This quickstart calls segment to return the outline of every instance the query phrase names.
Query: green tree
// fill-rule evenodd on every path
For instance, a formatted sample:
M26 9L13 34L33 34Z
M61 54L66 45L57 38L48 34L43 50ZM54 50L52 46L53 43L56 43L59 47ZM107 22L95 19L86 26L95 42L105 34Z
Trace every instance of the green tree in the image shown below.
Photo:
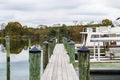
M9 22L5 28L5 33L8 35L14 36L17 35L23 35L23 30L22 25L18 22Z
M108 19L103 19L102 22L103 25L106 26L112 25L112 21Z

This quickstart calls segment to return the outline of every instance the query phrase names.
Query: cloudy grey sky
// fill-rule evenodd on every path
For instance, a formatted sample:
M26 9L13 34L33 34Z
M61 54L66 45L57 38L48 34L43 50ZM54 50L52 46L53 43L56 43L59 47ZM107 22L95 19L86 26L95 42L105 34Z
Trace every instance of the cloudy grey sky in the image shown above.
M88 22L92 21L99 22L103 19L107 18L112 20L113 22L116 18L120 17L120 0L0 0L0 23L6 23L10 21L17 21L21 23L22 25L35 26L39 25L40 24L44 24L49 25L56 24L60 23L59 24L65 23L63 24L73 24L73 21L76 20L80 22Z

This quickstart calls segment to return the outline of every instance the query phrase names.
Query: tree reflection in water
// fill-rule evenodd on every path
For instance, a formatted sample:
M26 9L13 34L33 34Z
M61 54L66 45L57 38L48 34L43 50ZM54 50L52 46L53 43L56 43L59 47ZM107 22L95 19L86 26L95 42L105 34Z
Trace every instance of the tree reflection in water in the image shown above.
M27 39L25 40L10 40L10 50L11 54L19 54L23 49L26 50L28 49L28 40ZM1 48L1 50L4 54L5 50L5 41L0 40ZM32 42L31 45L35 45L40 43L34 40L30 41Z

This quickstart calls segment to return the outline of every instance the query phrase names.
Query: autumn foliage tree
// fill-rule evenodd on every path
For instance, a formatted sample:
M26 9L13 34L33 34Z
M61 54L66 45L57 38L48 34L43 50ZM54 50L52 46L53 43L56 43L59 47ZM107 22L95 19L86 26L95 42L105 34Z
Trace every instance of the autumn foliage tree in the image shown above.
M83 30L83 27L81 26L73 26L75 27L70 27L70 30L69 28L71 35L71 39L75 41L76 42L80 42L81 37L80 32L84 31Z
M62 42L62 37L66 37L75 41L76 42L80 42L81 37L80 32L84 31L83 30L83 28L89 27L93 27L106 26L112 25L112 21L108 19L104 19L100 22L102 23L95 24L91 23L92 24L82 25L76 25L68 26L64 24L62 25L60 25L56 27L50 27L46 26L44 27L42 26L41 28L41 24L39 27L35 28L31 27L23 26L18 22L8 22L7 26L6 26L4 31L5 33L5 35L10 35L16 37L20 36L21 38L21 35L24 39L25 36L31 36L31 34L34 38L33 39L41 40L45 38L45 40L49 40L47 39L50 38L55 37L61 39ZM2 31L0 32L1 34L2 32Z
M18 22L9 22L5 28L5 34L8 35L14 36L17 35L23 35L23 30L22 25Z

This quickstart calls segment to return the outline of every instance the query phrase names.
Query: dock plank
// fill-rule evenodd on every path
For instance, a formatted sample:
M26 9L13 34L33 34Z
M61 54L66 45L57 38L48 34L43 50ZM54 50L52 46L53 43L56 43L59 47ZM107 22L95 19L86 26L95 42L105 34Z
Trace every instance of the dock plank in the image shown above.
M79 79L72 64L69 63L69 57L65 49L64 48L63 44L56 44L55 48L54 49L53 54L50 59L48 64L42 76L41 75L41 80L79 80Z

